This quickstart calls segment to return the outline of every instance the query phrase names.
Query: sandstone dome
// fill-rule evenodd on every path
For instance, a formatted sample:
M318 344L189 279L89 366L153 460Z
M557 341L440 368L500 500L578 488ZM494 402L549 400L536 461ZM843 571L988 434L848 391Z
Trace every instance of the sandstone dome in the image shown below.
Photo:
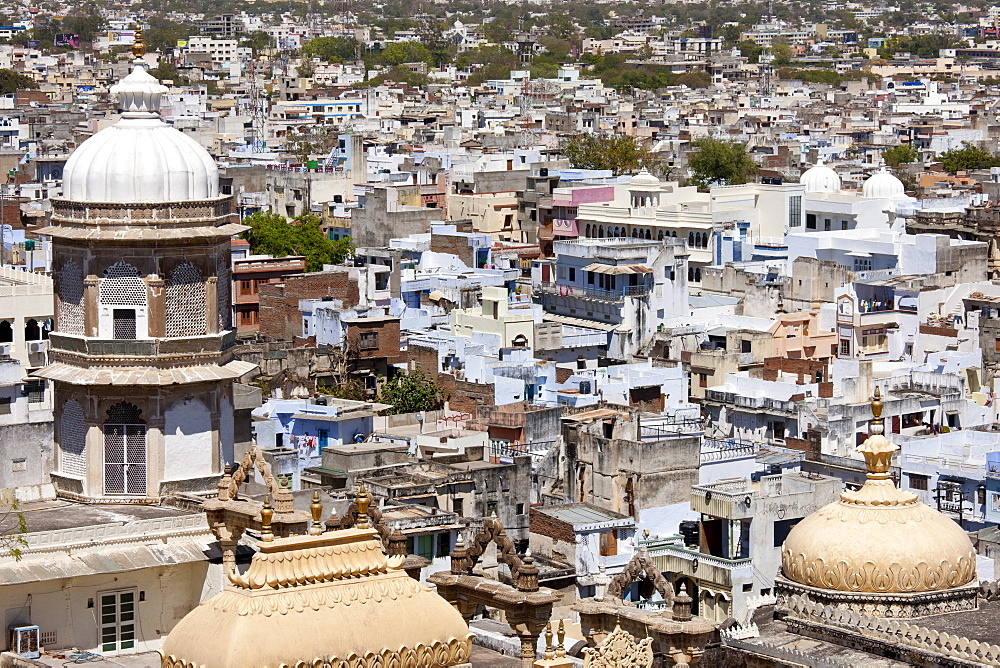
M143 65L137 63L133 72L110 90L117 95L122 117L117 123L99 132L81 144L68 159L63 172L63 199L82 202L150 203L194 201L219 197L219 177L216 163L204 148L193 139L163 122L158 113L161 95L168 90L146 71Z
M860 490L842 493L841 498L806 517L791 530L782 547L781 560L782 576L796 583L825 590L880 594L915 594L953 589L971 583L976 577L976 555L969 537L956 522L919 501L915 495L897 488L888 473L892 455L898 448L882 434L880 396L876 393L872 434L858 449L864 455L868 469L867 480Z
M805 192L810 193L839 192L841 189L841 181L839 175L831 168L825 165L822 159L819 159L816 165L804 172L800 177L800 181L805 187Z
M905 196L905 188L903 183L897 177L890 173L883 167L864 182L862 190L863 197L868 198L891 199Z

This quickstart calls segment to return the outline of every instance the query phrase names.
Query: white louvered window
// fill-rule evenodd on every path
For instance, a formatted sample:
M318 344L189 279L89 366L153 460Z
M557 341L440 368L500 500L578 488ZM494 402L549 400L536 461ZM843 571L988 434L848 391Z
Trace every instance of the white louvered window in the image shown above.
M83 477L86 473L86 426L82 407L76 400L70 399L64 403L60 420L60 469L63 473L74 476Z
M206 334L206 300L205 285L200 271L192 263L184 262L177 265L171 272L166 288L166 336L197 336Z
M59 286L59 307L57 315L58 319L58 331L66 334L83 336L84 332L84 306L83 301L84 291L82 266L75 260L69 260L63 264L58 274Z

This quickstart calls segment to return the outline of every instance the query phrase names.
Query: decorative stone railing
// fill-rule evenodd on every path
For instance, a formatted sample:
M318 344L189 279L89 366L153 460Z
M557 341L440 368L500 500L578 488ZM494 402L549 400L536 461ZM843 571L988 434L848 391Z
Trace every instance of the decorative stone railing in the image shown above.
M813 602L802 596L792 596L787 599L788 618L840 628L853 634L902 645L938 655L942 654L978 665L1000 666L1000 646L950 634L945 632L913 625L901 620L870 616L850 610L821 605Z
M148 541L153 538L207 533L209 528L205 515L200 513L182 516L137 520L122 524L105 524L56 530L26 534L27 547L22 550L26 553L55 552L75 548L133 542ZM0 555L9 554L9 550L1 550Z

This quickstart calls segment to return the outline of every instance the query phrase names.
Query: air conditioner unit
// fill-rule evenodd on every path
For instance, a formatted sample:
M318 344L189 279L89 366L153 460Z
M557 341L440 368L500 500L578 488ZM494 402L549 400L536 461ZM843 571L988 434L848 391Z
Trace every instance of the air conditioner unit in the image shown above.
M28 344L30 353L39 353L43 352L47 350L48 342L46 341L35 341Z
M0 357L9 357L11 353L11 344L0 344Z
M31 625L29 626L18 626L10 627L10 646L13 652L24 658L40 658L40 633L38 625Z

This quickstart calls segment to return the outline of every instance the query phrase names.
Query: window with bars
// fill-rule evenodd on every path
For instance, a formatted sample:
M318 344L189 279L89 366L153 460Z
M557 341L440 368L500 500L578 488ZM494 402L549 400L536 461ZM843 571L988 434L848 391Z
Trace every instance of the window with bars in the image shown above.
M378 349L378 332L361 332L359 336L359 345L360 349Z
M103 426L104 448L104 494L109 495L144 495L146 491L146 426L141 420L139 408L126 402L122 402L111 407L108 411L108 420Z
M201 272L190 262L179 263L172 271L165 292L166 299L165 330L167 336L196 336L203 335L207 332L205 284Z
M28 397L28 403L44 403L46 383L44 380L33 380L25 383L24 386L24 394Z
M116 309L113 309L113 338L130 340L136 338L136 314L135 309Z

